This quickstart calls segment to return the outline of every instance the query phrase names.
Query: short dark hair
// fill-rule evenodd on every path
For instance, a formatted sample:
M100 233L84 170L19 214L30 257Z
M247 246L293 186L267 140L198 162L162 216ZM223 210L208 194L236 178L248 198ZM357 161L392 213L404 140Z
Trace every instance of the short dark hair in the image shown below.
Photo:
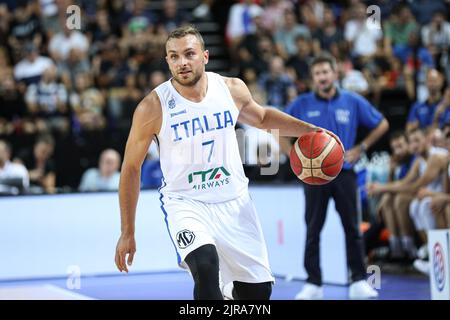
M397 130L393 132L392 132L389 137L389 141L391 142L398 139L403 137L407 142L407 137L405 133L405 131L401 130Z
M49 145L55 146L55 142L52 136L48 134L43 134L36 139L36 143L34 144L43 143Z
M322 52L324 53L321 53L312 59L310 69L312 70L315 65L323 63L329 63L333 71L335 71L337 70L337 66L336 59L330 54L326 52Z
M185 25L178 27L171 32L170 33L167 38L166 43L171 39L177 39L182 38L188 35L192 35L196 36L200 43L203 50L205 49L205 46L204 41L202 36L196 27L192 25Z

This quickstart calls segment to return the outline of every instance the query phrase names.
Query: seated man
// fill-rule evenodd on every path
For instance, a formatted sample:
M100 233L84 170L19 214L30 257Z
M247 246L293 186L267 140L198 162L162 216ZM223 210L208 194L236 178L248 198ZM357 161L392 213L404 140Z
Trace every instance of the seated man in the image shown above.
M390 234L389 239L390 256L394 259L405 258L415 258L415 250L413 238L413 230L409 216L409 204L412 199L412 195L405 193L384 193L381 198L377 210L380 217L384 223ZM390 144L392 152L390 168L390 181L398 181L404 179L410 170L415 160L416 156L410 152L407 138L404 132L398 131L392 134L390 138Z
M0 140L0 193L13 194L18 193L19 189L28 188L29 184L29 178L27 170L23 165L11 162L11 157L12 151L10 146L5 140Z
M409 212L412 219L422 241L423 245L417 254L419 258L424 259L428 256L426 248L427 240L427 231L436 228L436 221L430 207L432 196L437 193L443 191L443 174L447 175L448 157L448 151L428 145L423 130L416 128L409 133L409 138L412 150L417 150L419 155L415 161L408 175L402 180L386 184L386 185L373 184L369 186L369 193L374 194L385 192L400 193L408 193L415 196L409 207ZM413 262L417 269L419 260Z
M113 191L118 190L120 177L119 168L120 168L121 158L118 152L112 149L106 149L100 154L99 168L93 168L89 169L83 174L79 188L79 191Z

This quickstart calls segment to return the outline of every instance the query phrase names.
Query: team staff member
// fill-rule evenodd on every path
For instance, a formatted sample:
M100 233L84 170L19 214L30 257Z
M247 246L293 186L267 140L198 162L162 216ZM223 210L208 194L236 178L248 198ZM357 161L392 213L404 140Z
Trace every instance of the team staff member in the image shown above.
M323 299L322 279L319 258L320 233L325 221L328 203L331 196L334 200L337 210L341 218L346 238L347 261L351 271L352 283L349 289L349 298L375 298L379 294L368 285L365 279L366 272L364 267L362 241L357 224L357 186L356 175L353 170L353 165L367 149L375 143L388 129L388 123L381 113L364 98L356 93L338 89L334 83L337 78L336 65L335 59L327 54L323 54L312 60L311 71L314 88L313 92L300 95L285 111L297 118L332 131L339 136L346 150L344 168L337 178L328 184L319 186L304 185L306 203L305 214L307 229L307 234L304 263L308 276L307 282L302 291L297 294L296 299ZM356 134L359 125L372 129L359 145L355 145Z

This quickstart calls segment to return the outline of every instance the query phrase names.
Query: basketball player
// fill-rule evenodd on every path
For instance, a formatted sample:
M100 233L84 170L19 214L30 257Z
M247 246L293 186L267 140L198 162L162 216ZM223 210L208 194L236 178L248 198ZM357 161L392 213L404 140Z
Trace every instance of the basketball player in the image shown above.
M280 135L296 137L319 128L271 108L263 108L254 101L246 85L240 79L223 77L218 74L204 71L209 57L200 33L192 26L176 28L168 37L166 44L166 60L173 77L152 91L137 107L128 139L121 174L119 193L121 213L121 235L117 245L115 262L119 270L128 272L127 264L131 265L136 250L135 239L135 212L138 199L141 164L152 140L159 144L163 184L160 190L161 209L181 267L188 268L194 280L194 299L223 299L219 281L219 271L225 285L234 284L227 297L238 299L269 299L274 279L269 266L268 255L260 224L248 192L248 180L244 174L234 128L237 120L260 129L279 129Z

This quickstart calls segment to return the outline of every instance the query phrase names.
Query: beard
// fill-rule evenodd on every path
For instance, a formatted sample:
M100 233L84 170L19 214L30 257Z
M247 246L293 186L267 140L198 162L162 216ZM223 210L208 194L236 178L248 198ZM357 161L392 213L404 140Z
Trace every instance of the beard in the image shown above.
M331 83L325 87L323 87L319 90L322 91L325 93L328 93L333 89L334 85L335 84Z
M173 79L179 84L183 86L191 87L195 85L200 79L202 75L201 73L196 73L192 71L193 78L189 79L184 79L179 76L179 74L171 74L173 75Z

